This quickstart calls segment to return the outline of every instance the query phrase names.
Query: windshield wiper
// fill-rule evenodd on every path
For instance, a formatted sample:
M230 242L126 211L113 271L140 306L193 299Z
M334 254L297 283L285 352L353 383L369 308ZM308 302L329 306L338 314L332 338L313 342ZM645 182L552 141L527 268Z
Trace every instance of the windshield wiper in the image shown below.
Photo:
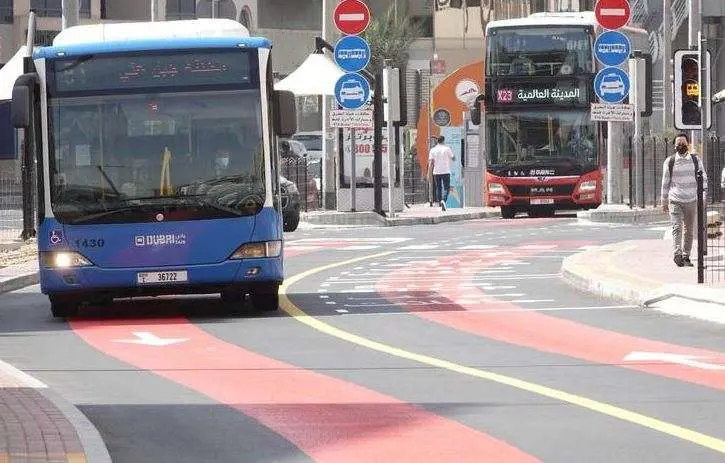
M97 165L98 170L100 171L102 175L111 187L116 195L120 197L122 195L121 194L115 185L109 177L101 165Z
M156 208L172 206L187 206L208 207L212 209L239 217L249 215L245 211L222 205L215 202L202 199L205 195L191 195L187 196L174 196L133 198L125 201L125 206L115 209L111 209L83 216L72 221L73 224L81 224L118 214L129 212L156 212ZM139 203L134 204L133 201L147 201L154 199L169 199L175 201L166 201L164 204L152 203L143 204Z
M139 210L135 207L126 206L121 208L109 210L83 216L71 221L72 224L80 224L89 222L94 220L113 215L132 211Z

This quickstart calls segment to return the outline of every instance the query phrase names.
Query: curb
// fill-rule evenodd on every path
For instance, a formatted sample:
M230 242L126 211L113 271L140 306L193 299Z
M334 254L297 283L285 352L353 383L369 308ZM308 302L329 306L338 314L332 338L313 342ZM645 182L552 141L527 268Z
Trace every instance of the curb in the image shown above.
M112 461L106 446L98 430L78 408L58 393L51 389L35 378L10 365L5 364L18 372L15 376L25 378L29 385L55 406L73 426L84 450L86 463L108 463ZM10 278L0 283L0 294L17 290L32 285L38 284L38 272L33 272Z
M82 445L87 463L111 463L112 461L105 443L98 430L78 408L52 389L47 388L36 389L58 409L71 424L75 430Z
M655 310L672 315L682 316L725 325L725 302L723 302L723 290L694 286L695 285L659 284L651 280L639 279L641 284L649 287L645 289L636 284L637 276L631 276L629 281L610 276L600 276L607 271L598 272L591 269L591 262L599 260L607 267L609 258L599 259L590 257L595 253L610 252L616 254L614 247L618 247L620 252L624 252L624 242L598 249L587 251L568 257L562 262L561 277L569 285L579 290L590 293L596 296L609 298L638 306L643 309ZM686 310L682 300L692 304Z
M650 224L667 222L670 218L659 209L641 209L617 208L616 209L600 210L595 209L586 211L581 211L577 212L577 218L581 221L586 221L598 223L615 223L638 224Z
M587 251L565 258L562 263L561 272L561 276L564 281L571 286L582 291L588 292L600 297L609 298L619 301L642 306L644 301L650 296L651 290L644 291L634 286L617 279L595 276L592 272L588 271L586 263L580 265L579 260L586 260L588 253L599 252L610 252L614 253L619 252L612 249L608 249L604 248L597 251Z
M38 272L32 272L13 277L3 281L0 281L0 294L17 290L21 289L25 287L35 285L39 283Z
M365 212L339 212L323 214L302 214L301 221L309 225L368 226L388 227L395 226L403 226L446 223L500 217L499 211L486 211L425 217L401 217L391 218L383 217L374 212L367 211Z
M83 450L84 461L88 463L111 463L111 458L104 441L96 428L78 408L38 379L5 362L0 361L0 369L4 375L12 378L19 383L19 387L32 389L42 396L54 406L73 427Z

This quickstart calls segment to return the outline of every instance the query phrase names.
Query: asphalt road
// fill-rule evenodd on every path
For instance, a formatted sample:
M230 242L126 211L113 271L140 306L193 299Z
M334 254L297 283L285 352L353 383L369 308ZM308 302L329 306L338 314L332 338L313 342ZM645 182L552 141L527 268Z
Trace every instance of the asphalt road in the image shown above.
M47 302L36 287L0 296L0 358L44 381L78 406L99 429L115 462L289 462L452 461L643 462L725 462L725 347L720 326L646 311L574 291L558 278L562 259L585 248L629 239L662 237L662 228L602 225L584 227L571 218L521 219L511 221L489 220L431 226L300 230L287 236L284 311L269 316L231 309L214 298L174 298L150 301L122 301L109 308L88 308L83 318L67 323L51 319ZM702 362L670 363L644 358L642 353L690 354ZM145 338L164 345L147 345L130 342Z

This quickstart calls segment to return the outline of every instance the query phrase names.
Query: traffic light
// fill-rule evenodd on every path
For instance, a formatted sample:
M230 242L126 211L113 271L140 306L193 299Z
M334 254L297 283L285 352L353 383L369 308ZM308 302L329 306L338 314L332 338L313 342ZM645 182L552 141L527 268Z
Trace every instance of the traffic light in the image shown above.
M704 84L700 80L700 71L698 51L694 50L679 50L674 53L674 105L675 127L679 130L701 130L700 94L707 95L710 85L710 53L706 52L706 76ZM706 98L701 101L704 106L706 119L706 127L710 128L711 118L711 105L709 100Z

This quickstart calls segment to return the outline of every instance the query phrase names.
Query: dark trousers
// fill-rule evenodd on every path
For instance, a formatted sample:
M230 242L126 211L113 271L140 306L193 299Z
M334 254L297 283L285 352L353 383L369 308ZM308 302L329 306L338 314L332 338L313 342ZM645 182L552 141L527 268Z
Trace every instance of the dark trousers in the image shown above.
M434 174L435 194L436 192L435 201L438 202L443 201L444 203L447 199L450 186L450 174Z

